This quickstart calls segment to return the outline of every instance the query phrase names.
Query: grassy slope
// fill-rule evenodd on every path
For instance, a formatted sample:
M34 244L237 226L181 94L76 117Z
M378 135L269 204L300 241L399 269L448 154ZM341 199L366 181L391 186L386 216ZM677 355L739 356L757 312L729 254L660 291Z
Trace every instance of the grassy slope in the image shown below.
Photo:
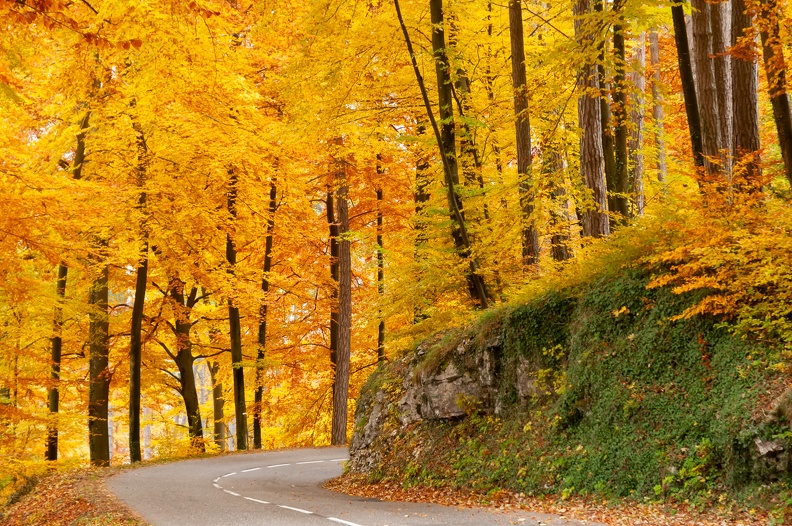
M477 414L475 410L460 421L418 424L380 443L386 457L372 478L401 481L408 484L449 485L492 491L500 488L533 494L594 494L612 497L690 498L698 502L713 502L722 495L734 496L758 485L772 475L755 463L752 454L755 435L769 440L784 430L764 427L755 416L777 393L778 378L769 372L763 361L769 350L733 336L713 318L701 316L679 321L669 320L693 302L696 297L675 295L666 289L646 289L649 271L633 268L583 286L545 294L527 304L482 321L471 335L485 341L487 332L503 330L502 410L499 416ZM539 383L548 394L535 396L532 404L518 404L514 380L520 355L538 369ZM393 401L400 396L399 363L374 375L361 399L362 408L376 386L383 387ZM767 493L785 492L786 480L764 488ZM438 352L429 351L426 359L438 362Z

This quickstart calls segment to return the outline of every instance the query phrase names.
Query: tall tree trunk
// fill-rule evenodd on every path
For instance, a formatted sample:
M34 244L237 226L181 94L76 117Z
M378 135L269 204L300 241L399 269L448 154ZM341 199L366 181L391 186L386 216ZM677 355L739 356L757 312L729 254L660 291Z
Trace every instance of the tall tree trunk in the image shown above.
M731 0L721 0L709 5L712 40L713 61L716 83L717 102L719 119L719 128L722 170L727 179L731 179L732 149L734 142L733 124L732 73L732 59L728 52L732 44L731 33Z
M335 212L335 196L333 191L329 190L327 194L326 203L326 211L329 230L330 256L330 270L333 287L331 294L330 321L330 342L329 347L330 353L331 367L335 372L338 361L338 335L339 331L338 318L339 268L338 270L339 258L339 227ZM335 390L335 383L332 389Z
M792 115L786 77L786 68L782 42L780 36L781 19L786 23L785 18L778 5L776 0L761 0L760 14L757 21L760 28L765 69L768 80L768 86L778 138L787 178L792 184Z
M433 113L424 81L416 57L409 34L403 19L398 0L394 0L394 5L401 30L403 34L427 115L436 138L443 167L450 216L455 223L451 233L459 256L467 260L469 269L467 277L471 298L478 303L481 308L488 308L489 297L484 279L478 272L478 264L471 251L472 246L468 234L461 201L455 187L458 183L458 172L455 156L455 140L454 136L452 99L448 61L445 55L445 41L443 26L442 0L430 0L430 6L432 25L432 43L438 83L440 114L444 124L442 132ZM445 145L451 145L451 150L447 149Z
M653 117L655 129L655 145L657 160L657 174L659 182L665 182L667 177L666 148L665 144L663 99L661 88L662 84L661 79L659 45L659 40L656 30L652 30L649 35L650 47L650 62L652 69L652 78L651 82L653 107Z
M580 145L580 170L585 185L591 192L594 204L585 206L582 213L582 235L586 237L604 237L610 233L604 159L601 106L599 92L598 70L592 61L582 65L578 80L578 88L581 92L578 102L578 117L581 130ZM575 25L575 38L579 45L584 46L592 40L592 33L586 26L586 22L583 18L591 12L591 0L577 0L574 5Z
M693 156L696 166L704 167L701 125L699 111L698 98L696 93L695 82L684 12L684 0L680 3L671 6L680 75Z
M630 158L629 173L632 198L631 217L643 215L645 202L644 189L644 157L643 150L645 117L644 113L645 91L645 79L644 72L646 64L645 57L645 33L640 33L638 44L635 48L633 57L634 71L630 73L631 83L634 87L635 97L631 104L630 118L631 124L628 145Z
M625 32L625 19L623 13L624 4L625 0L614 0L613 10L617 20L614 24L613 42L614 52L614 84L613 88L614 110L614 132L615 174L613 204L612 212L619 214L617 218L617 223L624 223L630 214L629 199L630 190L628 168L628 127L626 71Z
M615 210L616 166L614 146L613 121L610 102L611 92L605 67L605 59L606 45L609 39L610 31L604 17L605 7L603 0L594 0L594 11L600 14L601 23L603 27L598 40L597 84L600 91L599 102L602 138L601 139L604 163L604 170L608 196L607 195L608 210Z
M380 302L382 302L385 293L384 274L383 231L383 214L382 210L383 192L382 188L376 189L377 205L377 285L377 289ZM385 360L385 322L380 312L380 321L378 327L377 350L378 363L382 364ZM378 162L377 167L378 173L381 173L381 168Z
M98 466L108 466L110 462L110 442L108 426L109 390L111 375L109 368L109 329L108 306L109 292L108 288L109 268L105 261L107 241L98 241L96 247L99 253L94 258L100 266L99 274L91 286L89 303L91 307L89 315L89 404L88 408L89 426L89 450L91 463Z
M50 414L47 436L47 445L45 459L49 461L56 461L58 457L58 443L59 427L56 419L59 412L59 392L62 345L62 328L63 320L61 302L65 296L68 268L64 263L59 263L56 290L58 301L55 306L53 328L53 336L51 340L51 376L52 384L48 391L48 407Z
M265 248L262 283L261 287L263 295L263 299L259 309L258 352L256 366L256 388L254 396L254 419L253 423L254 441L254 449L261 449L262 445L261 428L262 424L261 419L263 395L264 391L263 380L265 367L263 361L266 355L268 300L267 296L270 286L270 274L272 263L272 255L274 236L273 232L275 223L274 218L277 206L277 189L276 182L273 178L270 187L267 227L265 243Z
M715 66L712 56L713 49L710 16L710 6L706 0L692 0L693 11L692 15L696 71L696 90L698 99L702 136L703 151L705 158L705 165L708 174L712 177L722 174L722 169L720 157L720 149L722 144L720 120L718 101L718 89L716 85Z
M538 265L540 252L539 241L533 216L534 208L534 198L531 186L531 166L532 162L531 141L531 131L528 102L521 0L509 0L509 19L512 66L512 84L514 91L513 101L514 105L517 158L517 167L519 195L522 215L522 262L525 269Z
M346 176L343 166L336 175L336 208L338 215L338 336L333 393L333 408L331 438L331 445L343 445L347 443L348 398L350 367L351 333L351 252L350 241L345 235L349 230L349 226Z
M216 445L221 452L226 450L226 433L224 409L225 400L223 390L223 385L218 376L220 365L218 362L209 362L208 367L210 374L212 389L213 411L213 439Z
M234 298L228 298L229 332L233 373L233 383L236 429L236 450L244 450L248 448L247 416L245 394L244 376L240 316L238 307L235 305ZM235 169L229 169L229 182L227 198L227 207L232 224L232 228L237 216L236 207L238 178ZM233 276L235 272L237 255L232 231L228 231L226 242L226 258L229 265L229 272Z
M60 305L56 304L53 317L53 337L51 341L51 374L52 386L48 391L48 404L51 420L48 426L45 459L51 461L57 460L58 454L58 438L59 430L56 418L59 411L59 390L62 347L62 309ZM77 135L77 143L72 168L72 178L79 181L82 177L82 171L85 158L85 140L91 113L87 112L80 124L80 130ZM68 269L66 263L62 261L58 266L56 289L56 293L60 301L64 298L67 281Z
M758 154L760 146L758 87L758 64L749 53L744 52L746 45L751 45L753 38L750 31L752 24L751 15L748 11L745 0L733 0L732 11L732 41L738 51L732 53L732 74L733 120L734 142L732 147L736 164L740 164L744 157L747 162L739 168L749 187L757 188L761 172Z
M145 224L145 220L141 220L140 230L142 239L136 276L135 295L131 317L130 346L129 356L130 360L129 397L129 439L130 461L134 463L142 460L140 437L141 389L142 339L142 325L147 284L148 264L148 234ZM138 161L138 184L140 188L138 203L138 210L145 214L146 201L147 197L144 187L146 175L147 145L140 126L135 123L134 127L137 137Z

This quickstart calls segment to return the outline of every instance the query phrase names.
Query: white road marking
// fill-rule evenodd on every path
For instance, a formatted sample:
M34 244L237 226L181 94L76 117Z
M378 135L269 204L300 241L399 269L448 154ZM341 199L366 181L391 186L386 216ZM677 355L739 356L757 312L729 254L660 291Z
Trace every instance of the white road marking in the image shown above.
M342 524L349 526L361 526L361 525L351 522L336 518L332 517L327 517L328 520Z
M213 480L213 486L233 496L242 497L247 500L262 504L272 504L269 502L249 497L243 496L230 490L224 489L217 483L220 479L231 476L236 475L238 472L231 472L218 477ZM341 458L337 459L325 460L306 461L294 463L294 465L301 465L314 464L328 462L345 462L349 458ZM325 517L330 521L349 526L361 526L360 524L333 517ZM314 514L314 512L302 509L284 505L277 505L278 507L305 514ZM275 468L293 465L290 463L285 463L266 466L266 468ZM246 473L256 471L262 469L261 467L255 467L242 470L239 472Z
M253 498L248 497L244 497L244 499L262 504L270 504L269 502L260 500Z
M313 512L301 509L288 506L284 505L278 505L278 507L279 507L306 514L313 514Z

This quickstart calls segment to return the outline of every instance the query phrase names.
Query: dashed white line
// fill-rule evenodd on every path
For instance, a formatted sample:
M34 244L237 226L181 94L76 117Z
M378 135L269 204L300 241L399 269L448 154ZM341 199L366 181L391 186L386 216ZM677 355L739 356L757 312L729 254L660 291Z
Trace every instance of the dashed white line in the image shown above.
M248 497L244 497L244 499L262 504L270 504L269 502L260 500L253 498Z
M213 482L213 486L218 489L223 489L220 485L215 482L214 484Z
M288 463L286 464L279 464L266 466L267 468L271 468L282 467L292 465Z
M238 473L234 472L230 472L232 473L228 473L221 476L220 478L228 477L229 476L235 475Z
M231 495L236 496L240 496L240 494L234 492L229 490L224 489L223 491Z
M333 462L346 461L349 459L347 458L342 458L338 459L334 459L327 461L329 462Z
M258 467L254 467L256 468L251 468L243 470L241 470L241 473L245 473L259 470L262 468Z
M336 518L332 517L327 517L328 520L342 524L349 526L361 526L361 525L351 522Z
M311 461L297 462L296 465L314 464L319 463L323 463L326 461L322 460L317 460L315 461Z
M305 510L284 505L278 505L278 507L306 514L313 514L313 512Z

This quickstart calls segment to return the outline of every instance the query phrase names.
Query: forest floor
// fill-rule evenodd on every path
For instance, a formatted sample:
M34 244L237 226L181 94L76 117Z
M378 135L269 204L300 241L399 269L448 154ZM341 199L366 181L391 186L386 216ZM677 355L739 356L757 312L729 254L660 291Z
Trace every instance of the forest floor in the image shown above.
M628 500L620 501L610 501L599 498L574 496L567 499L556 497L536 498L504 490L500 490L487 494L442 487L413 486L408 488L396 483L370 483L365 480L365 475L345 475L327 482L325 488L356 496L392 501L435 503L443 505L494 509L506 511L521 510L557 515L569 519L594 522L617 526L765 526L769 524L781 524L772 520L765 511L736 509L732 506L701 510L689 504L643 503Z
M86 468L53 473L42 477L30 484L32 489L13 504L4 509L0 509L0 526L64 526L69 525L80 526L119 525L142 526L147 524L106 488L105 479L125 468L121 467L109 468Z

